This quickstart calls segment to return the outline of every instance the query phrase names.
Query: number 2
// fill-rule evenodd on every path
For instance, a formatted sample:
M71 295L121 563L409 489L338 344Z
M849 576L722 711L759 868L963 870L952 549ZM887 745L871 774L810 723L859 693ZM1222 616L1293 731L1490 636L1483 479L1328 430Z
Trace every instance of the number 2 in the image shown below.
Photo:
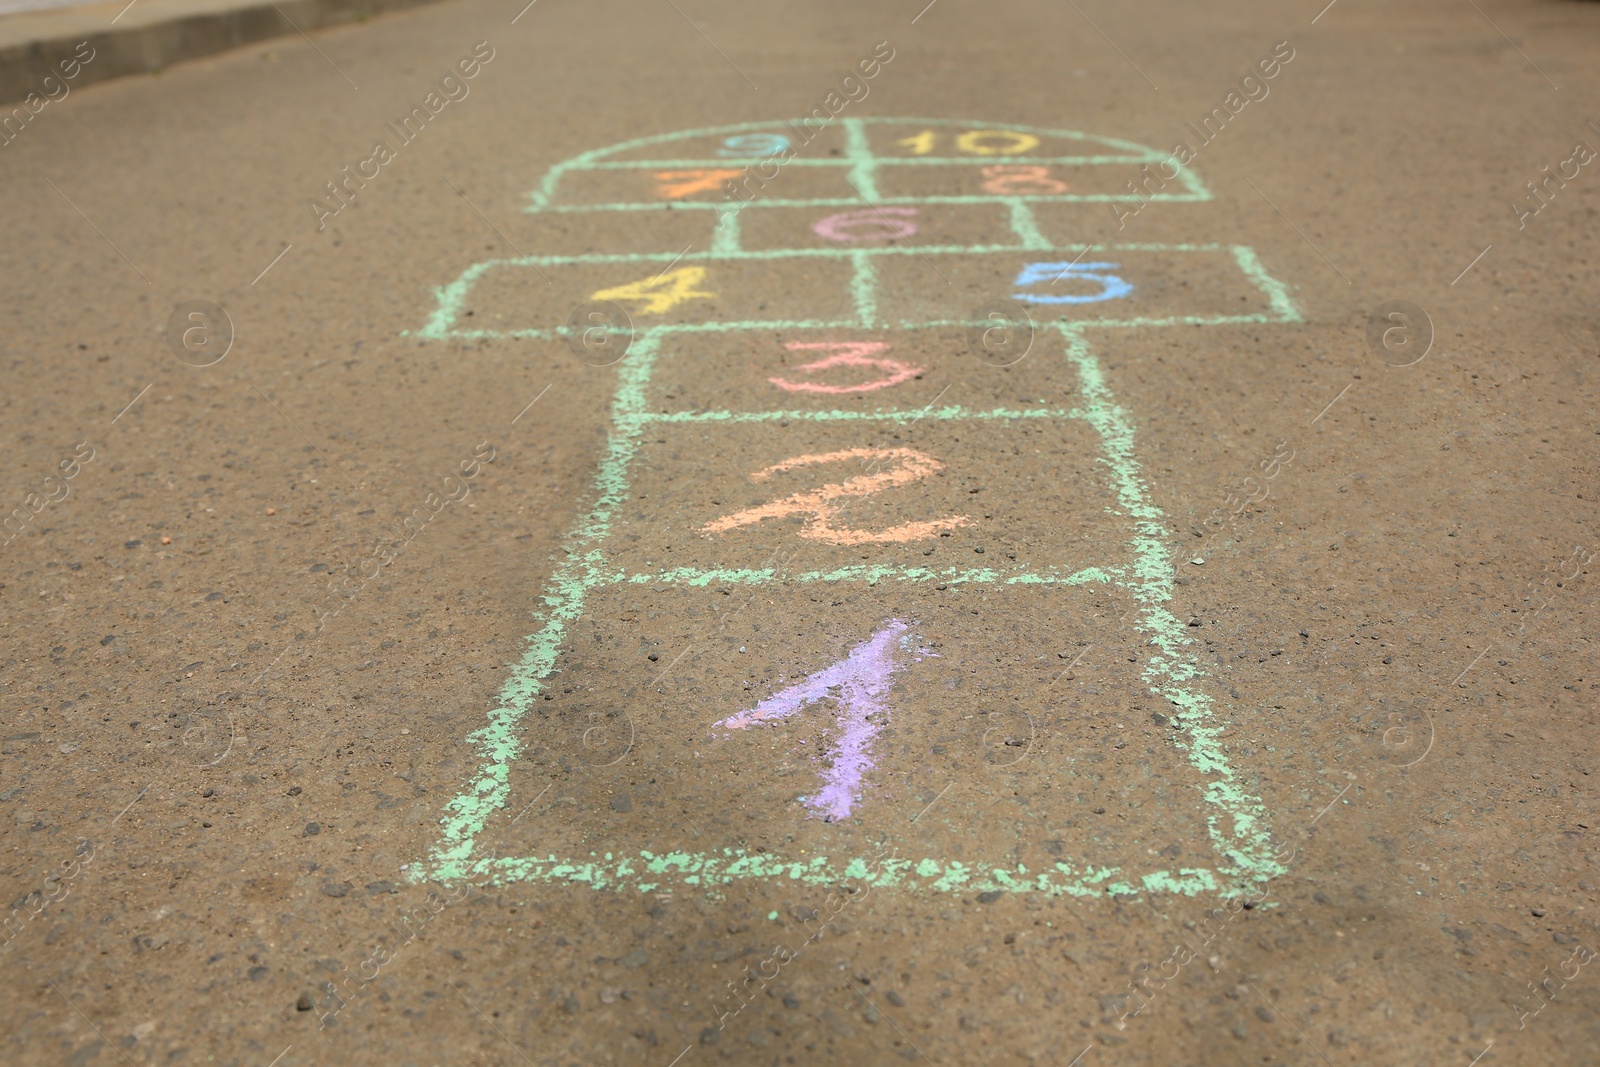
M845 498L865 497L927 478L944 468L941 462L916 449L858 447L829 453L798 455L749 475L753 481L763 481L776 474L803 467L847 461L873 461L875 467L886 462L891 468L853 477L841 483L828 483L808 492L797 492L785 498L737 511L707 523L699 529L707 536L772 519L779 519L794 515L806 516L798 536L836 545L856 545L876 543L900 543L936 537L941 531L971 524L971 520L962 514L929 521L909 522L876 532L835 525L842 509L839 502Z

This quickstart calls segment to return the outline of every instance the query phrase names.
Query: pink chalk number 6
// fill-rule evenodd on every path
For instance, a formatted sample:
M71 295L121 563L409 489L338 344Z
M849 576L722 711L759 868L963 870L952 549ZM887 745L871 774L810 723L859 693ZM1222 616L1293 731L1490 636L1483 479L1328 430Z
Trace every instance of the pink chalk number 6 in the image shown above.
M814 233L826 239L846 243L856 243L912 237L919 228L909 219L917 214L917 208L889 206L855 210L833 214L815 222L812 227Z

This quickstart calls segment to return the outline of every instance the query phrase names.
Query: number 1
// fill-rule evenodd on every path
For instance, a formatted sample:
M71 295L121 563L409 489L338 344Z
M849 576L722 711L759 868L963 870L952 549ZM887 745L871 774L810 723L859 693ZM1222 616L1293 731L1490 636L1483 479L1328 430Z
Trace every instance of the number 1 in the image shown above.
M930 130L924 130L919 134L899 140L896 144L910 149L914 155L926 155L933 149L936 139L934 132Z

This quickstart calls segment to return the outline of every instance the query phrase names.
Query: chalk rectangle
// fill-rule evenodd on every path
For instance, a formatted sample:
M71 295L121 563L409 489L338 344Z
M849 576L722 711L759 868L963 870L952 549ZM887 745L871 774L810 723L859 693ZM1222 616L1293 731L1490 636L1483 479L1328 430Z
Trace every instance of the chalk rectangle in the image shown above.
M1085 324L1176 325L1186 322L1218 322L1273 313L1272 295L1247 276L1229 246L1170 246L1125 244L942 254L937 248L875 258L873 283L877 313L887 321L922 322L953 308L976 307L999 298L1024 306L1037 322L1066 321Z
M747 250L806 249L848 250L905 247L982 247L1018 243L1010 223L1012 211L1003 203L985 203L844 205L764 206L757 204L740 212L738 221L740 247Z
M970 418L1050 420L1069 416L1079 403L1079 382L1057 333L999 319L982 326L895 330L849 328L767 329L664 337L652 378L661 390L651 394L651 420L675 422L762 421L774 423L802 421L849 421L880 415L903 424Z
M848 321L856 317L850 288L855 269L847 259L835 257L711 259L692 250L680 257L672 254L562 257L490 261L468 278L449 329L486 328L505 334L531 330L549 336L566 324L576 308L598 300L610 300L626 309L637 333L658 325L707 326L764 319L777 322L809 317L823 321ZM644 294L658 292L673 300L672 306L656 312ZM621 295L615 290L634 285L641 296Z
M772 583L691 589L622 585L596 591L561 660L560 680L529 725L530 751L517 775L528 800L554 775L557 782L541 813L494 830L500 856L514 857L528 878L562 878L546 855L581 865L586 854L615 874L620 859L633 860L623 884L651 883L646 854L743 852L776 861L860 856L889 827L902 856L956 861L973 872L997 868L1029 883L1042 875L1053 884L1146 886L1147 877L1202 879L1219 863L1205 819L1204 780L1178 745L1180 725L1152 718L1158 709L1140 678L1143 639L1127 620L1134 601L1123 591L1101 586L1055 590L1045 602L1036 591L971 586L868 588L861 582L793 586L781 578ZM818 792L836 730L836 701L822 700L779 722L734 731L715 725L839 660L882 624L885 611L910 623L907 644L868 754L859 801L846 822L830 822L805 800ZM1095 882L1095 871L1120 872Z
M776 551L791 551L795 575L876 574L933 583L972 571L991 581L1066 581L1075 575L1092 575L1127 565L1126 522L1106 481L1096 433L1084 420L1070 419L928 419L912 424L889 421L657 424L649 432L632 465L633 495L620 514L619 537L606 549L608 564L630 575L699 575L762 569Z

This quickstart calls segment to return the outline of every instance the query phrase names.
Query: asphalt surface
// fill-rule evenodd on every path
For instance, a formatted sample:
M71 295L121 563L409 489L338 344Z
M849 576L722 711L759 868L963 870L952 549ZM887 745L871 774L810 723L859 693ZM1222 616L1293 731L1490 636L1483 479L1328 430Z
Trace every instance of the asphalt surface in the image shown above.
M1311 1064L1588 1064L1600 1046L1596 833L1592 623L1599 327L1595 302L1600 5L1549 1L1305 5L516 3L465 0L79 89L39 107L1 149L5 352L0 876L13 903L0 946L0 1062L23 1064Z

